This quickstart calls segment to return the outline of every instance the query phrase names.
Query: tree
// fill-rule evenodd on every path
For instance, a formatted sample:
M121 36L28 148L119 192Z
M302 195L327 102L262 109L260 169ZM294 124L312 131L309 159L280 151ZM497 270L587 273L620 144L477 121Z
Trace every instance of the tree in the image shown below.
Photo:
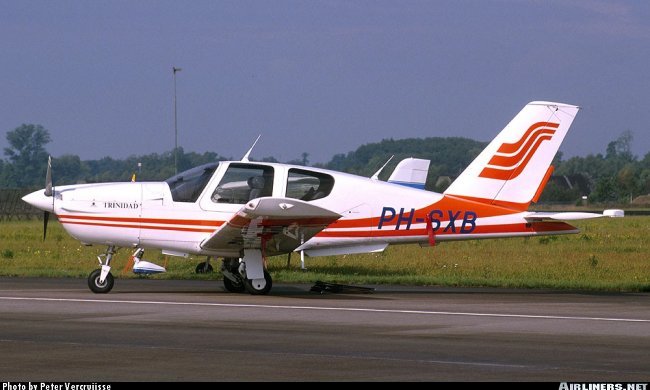
M298 159L294 159L287 162L289 164L295 165L308 166L309 162L308 158L309 154L310 153L304 152L301 154L301 158Z
M49 133L43 126L31 124L23 124L12 131L8 132L6 138L10 146L4 149L4 153L8 157L11 164L10 174L12 185L20 187L25 187L32 186L43 181L45 177L48 153L45 149L45 145L51 141Z
M598 202L611 202L618 201L619 197L619 193L618 188L616 181L614 177L601 177L596 183L594 191L591 193L590 200Z
M5 162L4 160L0 160L0 188L5 188L10 186L10 165L6 163Z
M79 157L75 155L64 155L57 158L53 158L52 165L53 180L56 185L76 184L86 176L85 168Z
M633 135L631 131L625 131L614 141L610 142L607 147L606 152L606 157L607 159L619 157L618 158L625 162L634 161L634 156L631 151L631 145L633 141Z

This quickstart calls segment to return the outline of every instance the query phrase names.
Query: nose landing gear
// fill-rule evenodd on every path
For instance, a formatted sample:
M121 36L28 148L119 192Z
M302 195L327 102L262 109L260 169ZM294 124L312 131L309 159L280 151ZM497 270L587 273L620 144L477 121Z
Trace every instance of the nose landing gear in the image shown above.
M101 268L91 272L88 278L88 285L91 291L95 293L106 293L110 292L114 284L114 280L113 276L110 272L110 263L115 252L114 246L108 246L105 254L100 255L97 257ZM102 257L106 257L104 261L102 261Z

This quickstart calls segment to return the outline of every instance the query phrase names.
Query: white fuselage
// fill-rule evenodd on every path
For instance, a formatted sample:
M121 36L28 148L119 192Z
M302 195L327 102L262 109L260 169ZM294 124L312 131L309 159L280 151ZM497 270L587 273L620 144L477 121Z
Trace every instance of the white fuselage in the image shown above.
M313 204L340 214L340 218L298 248L313 256L322 255L381 251L389 244L406 243L432 244L432 236L435 241L548 234L574 233L578 230L561 222L528 223L525 218L527 213L431 192L415 189L358 176L313 168L256 162L249 165L266 169L273 174L266 196L290 197L297 180L291 172L322 174L334 179L327 196L309 201ZM221 162L205 185L195 201L175 201L168 182L133 182L55 186L54 202L37 191L27 196L25 200L43 209L54 212L68 233L85 244L99 244L125 247L158 248L171 253L194 254L235 257L240 255L229 250L201 249L201 243L243 207L244 200L231 203L215 202L216 194L226 188L231 194L243 187L244 181L236 181L223 185L222 180L230 165L245 167L247 163L235 162Z

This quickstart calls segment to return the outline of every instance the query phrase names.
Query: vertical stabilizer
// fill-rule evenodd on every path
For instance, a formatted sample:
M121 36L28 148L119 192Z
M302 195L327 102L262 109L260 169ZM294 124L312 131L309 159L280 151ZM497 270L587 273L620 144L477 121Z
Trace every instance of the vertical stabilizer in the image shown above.
M561 103L536 101L526 105L519 113L447 189L444 194L468 198L487 203L525 210L533 199L537 197L548 175L550 165L580 107Z
M389 178L388 182L402 185L420 189L424 189L426 182L430 161L426 159L406 158L398 163L398 164Z

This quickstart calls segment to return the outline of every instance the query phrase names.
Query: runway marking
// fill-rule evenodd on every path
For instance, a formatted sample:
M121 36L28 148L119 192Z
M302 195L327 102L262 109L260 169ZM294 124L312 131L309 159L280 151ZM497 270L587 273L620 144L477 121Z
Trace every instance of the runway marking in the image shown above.
M359 308L333 307L305 306L279 305L247 304L219 303L177 302L155 301L106 300L92 299L54 298L30 297L0 297L0 300L58 302L103 303L144 305L194 306L205 307L257 308L272 309L329 311L360 312L398 314L440 315L451 316L489 317L561 320L602 321L620 322L650 323L650 319L618 318L562 316L514 314L460 312L413 310L385 309Z

